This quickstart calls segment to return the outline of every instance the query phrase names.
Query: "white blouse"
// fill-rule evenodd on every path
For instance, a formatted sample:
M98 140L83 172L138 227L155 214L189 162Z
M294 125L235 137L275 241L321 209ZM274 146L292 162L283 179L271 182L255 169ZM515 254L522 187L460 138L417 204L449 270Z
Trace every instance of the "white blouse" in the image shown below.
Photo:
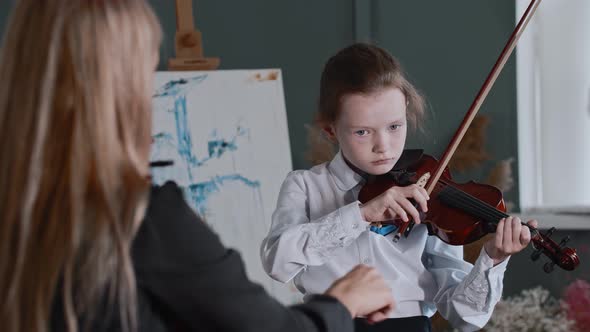
M502 282L508 259L493 267L493 260L482 250L474 266L463 260L463 246L450 246L434 236L428 236L426 225L416 225L407 238L403 237L396 243L392 241L394 232L386 236L369 231L369 224L362 218L357 197L364 180L348 166L339 152L332 161L318 165L309 170L299 170L289 173L281 188L276 209L273 214L271 228L261 247L261 259L266 272L274 279L285 283L294 278L294 283L303 294L322 293L336 280L360 263L372 266L382 274L391 288L396 305L391 318L422 315L431 316L438 310L455 327L468 332L481 328L488 322L495 305L500 299L503 287Z

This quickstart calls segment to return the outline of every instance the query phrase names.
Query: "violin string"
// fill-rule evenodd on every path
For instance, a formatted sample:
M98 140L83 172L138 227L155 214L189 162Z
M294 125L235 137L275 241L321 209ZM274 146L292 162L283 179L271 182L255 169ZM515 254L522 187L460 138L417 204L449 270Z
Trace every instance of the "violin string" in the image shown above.
M479 216L483 215L482 219L491 220L496 224L500 219L508 217L508 215L497 209L485 202L449 184L443 180L440 180L442 189L447 188L448 193L442 195L448 195L448 200L454 203L461 204L463 208ZM528 227L535 236L540 235L539 229L532 227Z
M509 217L508 215L485 202L455 187L443 180L439 180L435 186L439 188L441 192L446 188L450 188L450 190L458 192L457 194L449 196L452 202L459 202L468 205L469 211L472 211L479 216L484 215L484 218L488 217L488 220L492 220L496 224L500 219ZM540 229L530 226L525 223L521 223L530 229L531 233L531 237L538 236L544 237L539 230Z
M447 193L442 192L443 196L447 195L447 200L453 203L461 204L461 206L467 208L473 213L479 215L483 214L486 219L496 219L496 221L500 219L504 216L500 211L492 207L486 203L469 194L462 191L452 186L445 183L445 186Z
M453 196L457 198L455 199L464 203L472 202L476 202L477 205L471 204L471 208L479 208L485 210L486 217L492 217L496 222L503 218L510 216L497 209L485 202L480 200L475 197L456 188L446 183L447 188L449 188L457 194ZM523 223L525 225L532 231L534 235L540 235L540 231L535 227L529 226ZM465 199L461 198L465 196Z
M488 222L496 222L502 218L501 216L497 215L495 211L486 208L486 206L481 204L476 200L472 199L468 196L463 193L459 192L455 192L451 190L448 190L447 193L443 193L443 197L441 197L442 200L447 202L447 204L460 208L471 214L481 218Z
M461 203L471 209L474 214L482 214L487 222L497 223L501 219L507 217L507 216L484 202L470 195L460 191L457 191L453 193L452 199L457 203Z
M446 186L447 190L447 193L441 192L443 195L447 195L447 200L451 203L459 204L459 205L467 210L477 216L481 216L488 221L496 222L503 218L508 217L505 214L483 201L473 196L454 187L447 184Z
M485 213L488 218L499 220L509 216L487 203L479 199L474 196L444 182L443 182L453 195L451 195L451 199L458 202L467 204L474 209L474 214L476 212ZM479 209L480 211L475 210Z

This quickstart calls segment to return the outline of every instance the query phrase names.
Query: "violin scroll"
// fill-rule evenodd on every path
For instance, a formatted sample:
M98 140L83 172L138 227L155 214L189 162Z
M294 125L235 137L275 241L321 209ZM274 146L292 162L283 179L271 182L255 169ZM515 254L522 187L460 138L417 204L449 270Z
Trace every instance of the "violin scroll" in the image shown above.
M552 240L551 236L556 229L553 227L543 234L536 229L530 229L536 233L532 238L531 241L535 250L531 255L531 259L535 261L539 259L541 254L543 254L551 260L544 264L543 269L547 274L554 270L554 266L556 265L567 271L573 271L579 264L579 258L575 249L565 246L571 237L567 236L561 240L559 244Z

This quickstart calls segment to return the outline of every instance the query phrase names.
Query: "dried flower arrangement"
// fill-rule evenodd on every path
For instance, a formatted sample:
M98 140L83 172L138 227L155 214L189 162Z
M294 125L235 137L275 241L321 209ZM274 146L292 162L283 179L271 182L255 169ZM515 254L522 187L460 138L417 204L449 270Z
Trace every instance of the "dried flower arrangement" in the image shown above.
M590 331L590 285L587 281L578 279L565 288L562 299L553 298L546 289L539 287L523 291L518 295L502 300L498 303L490 320L485 328L485 332L508 331L547 332L557 332Z
M505 160L501 160L493 167L488 176L485 183L489 184L496 187L505 193L511 190L514 184L514 180L512 174L512 164L515 158L509 158ZM513 209L514 203L507 200L506 205L507 212L509 212Z
M568 318L564 310L563 303L550 295L548 290L541 287L537 287L532 289L524 290L518 295L513 297L501 300L496 306L493 314L484 331L490 332L521 331L534 332L569 332L574 330L575 322Z
M462 172L477 167L484 161L489 160L489 154L485 148L485 143L486 129L490 119L484 115L476 115L462 139L453 156L449 164L449 168L453 171Z

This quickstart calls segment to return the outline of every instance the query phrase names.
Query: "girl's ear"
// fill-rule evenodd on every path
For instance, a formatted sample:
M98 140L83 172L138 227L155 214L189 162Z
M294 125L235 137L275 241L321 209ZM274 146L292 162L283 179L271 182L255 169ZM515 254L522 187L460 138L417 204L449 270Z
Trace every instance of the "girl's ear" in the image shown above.
M335 130L333 125L326 125L322 127L324 135L325 135L328 140L335 144L337 143L336 135L335 134Z

